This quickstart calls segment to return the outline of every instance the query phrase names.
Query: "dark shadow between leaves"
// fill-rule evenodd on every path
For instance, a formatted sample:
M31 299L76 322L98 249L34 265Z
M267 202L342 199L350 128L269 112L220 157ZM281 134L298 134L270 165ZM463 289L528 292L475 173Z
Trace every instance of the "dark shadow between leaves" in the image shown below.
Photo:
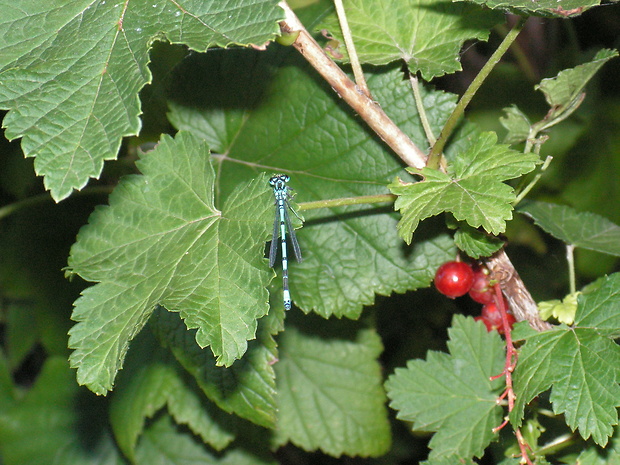
M253 355L257 355L261 348L259 338L248 342L248 348L244 356L229 367L216 366L216 359L209 347L201 348L196 341L196 329L188 330L178 313L167 311L164 307L158 306L149 320L149 326L163 347L170 349L175 358L192 377L196 378L200 387L213 400L219 398L225 401L237 394L241 386L240 381L255 370L252 365ZM260 329L256 332L260 334Z

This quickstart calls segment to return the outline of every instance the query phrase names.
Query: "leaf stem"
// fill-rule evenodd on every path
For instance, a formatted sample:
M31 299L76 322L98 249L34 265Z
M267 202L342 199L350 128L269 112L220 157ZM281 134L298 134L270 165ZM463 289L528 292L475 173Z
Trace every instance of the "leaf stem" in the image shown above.
M528 185L522 189L518 195L512 205L515 206L529 193L531 189L535 186L542 176L544 172L548 167L553 159L553 156L548 156L543 164L541 168Z
M431 147L435 144L436 138L429 123L427 115L425 109L423 105L422 98L419 87L419 81L417 76L408 71L410 84L414 95L414 99L421 123L423 127L426 137Z
M330 208L350 205L369 204L394 202L398 196L391 194L381 194L379 195L374 195L354 197L324 200L309 202L304 202L299 204L299 210L309 210L321 208Z
M548 455L557 453L562 450L576 443L576 437L574 433L568 433L558 437L547 443L542 446L538 447L536 451L537 455Z
M521 70L528 81L535 82L539 80L536 72L534 67L530 61L527 54L522 47L518 42L514 42L510 47L510 51L516 60L518 66ZM495 30L499 32L500 34L505 36L508 32L508 28L504 25L495 26Z
M504 38L502 42L479 72L461 98L446 122L438 139L432 148L427 161L427 166L431 168L438 169L440 165L442 152L449 138L459 122L463 114L465 109L488 76L515 40L522 29L525 20L519 16L516 23Z
M336 11L338 17L344 40L357 86L369 97L371 96L355 47L344 8L342 0L334 0Z
M566 256L568 265L569 285L569 293L573 295L576 291L575 263L574 262L574 252L575 246L572 244L566 244Z
M285 1L280 1L279 6L284 9L286 18L279 23L283 34L290 34L299 31L299 34L293 45L302 55L321 75L337 93L368 125L407 165L420 169L426 165L426 155L411 140L387 115L378 104L367 95L330 59L324 51L308 32L299 19Z
M0 208L0 220L13 214L31 207L46 203L53 200L47 191L46 193L37 195L20 200L4 206ZM110 186L99 186L95 187L87 188L75 193L74 195L93 195L110 194L113 188Z

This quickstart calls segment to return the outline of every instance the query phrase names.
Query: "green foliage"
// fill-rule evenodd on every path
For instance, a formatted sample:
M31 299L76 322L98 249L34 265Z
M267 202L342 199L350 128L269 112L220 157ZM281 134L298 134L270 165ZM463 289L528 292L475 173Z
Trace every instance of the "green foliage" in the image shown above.
M266 427L275 427L277 410L275 376L273 364L277 359L276 345L271 333L275 321L271 315L260 320L257 340L250 341L246 355L230 367L217 367L215 358L210 350L200 348L196 342L194 331L188 331L178 316L159 308L151 320L150 325L162 345L168 347L178 362L192 377L208 398L224 411L231 412L256 424Z
M455 245L469 256L476 259L490 256L502 248L504 244L502 240L495 236L490 235L461 222L454 234Z
M610 464L618 462L617 415L619 400L620 273L612 273L581 289L577 302L548 303L547 312L563 323L539 334L520 322L512 334L520 343L515 370L507 366L504 339L467 315L479 311L465 299L450 302L427 290L438 266L460 254L482 261L505 245L504 234L516 208L535 223L513 222L507 233L515 244L536 227L573 247L620 256L617 218L618 106L582 92L617 52L605 49L588 61L528 88L543 91L548 107L531 110L506 83L495 84L491 92L512 94L503 120L509 144L524 143L523 150L497 143L499 136L468 121L475 105L454 131L445 123L462 112L457 96L408 79L410 72L428 80L461 69L460 50L466 40L485 41L504 15L472 4L431 1L348 0L345 7L372 95L366 106L382 110L422 153L428 153L439 134L450 134L438 169L409 169L367 125L361 108L350 108L293 47L274 44L285 12L276 0L39 2L0 0L0 107L7 110L3 123L7 139L21 138L21 146L0 142L0 460L3 465L165 464L287 465L291 463L342 463L353 455L375 465L406 462L440 465L487 463L514 465L525 460L513 433L519 426L533 463ZM295 207L305 219L296 223L304 263L289 263L293 310L282 309L280 282L263 257L274 226L274 198L266 180L274 173L290 173ZM539 163L545 140L577 115L583 132L599 130L579 149L595 155L570 164L566 154L553 153L560 170ZM548 299L565 295L555 255L535 256L524 248L508 248L526 282L547 285ZM483 3L543 15L576 15L594 2L541 2ZM317 0L297 12L309 29L327 27L344 46L330 0ZM512 373L516 398L513 410L506 394L506 373ZM408 422L413 436L392 421L385 399L401 421ZM569 54L556 51L555 69L566 67ZM291 32L283 40L298 47L304 33ZM520 201L527 191L546 200ZM429 455L422 436L432 433ZM507 414L511 423L495 431ZM567 151L577 136L562 142Z
M556 77L548 79L544 79L535 88L542 91L551 109L552 110L545 117L550 121L561 120L573 113L583 98L581 94L586 85L603 65L611 59L618 56L618 51L603 49L598 52L592 61L574 68L561 71Z
M505 115L500 118L500 122L508 132L503 142L511 144L526 141L530 134L531 128L531 123L528 117L514 105L504 109Z
M410 183L397 180L389 186L392 193L399 196L395 204L395 209L400 210L402 215L398 228L400 236L408 243L412 241L413 232L421 220L449 210L457 220L465 221L473 228L482 227L488 232L496 235L505 231L505 222L512 218L512 203L515 199L513 188L502 182L532 171L535 167L539 157L533 154L520 154L503 145L496 144L497 140L495 133L485 133L470 141L467 148L449 164L447 174L427 167L421 170L407 169L412 174L417 174L423 178L421 182Z
M564 413L568 425L574 430L579 429L580 434L586 439L591 436L597 444L606 445L618 420L616 408L620 406L620 347L612 340L617 337L620 324L620 273L604 279L599 288L580 297L573 327L560 326L550 331L526 335L515 374L515 391L517 398L514 409L511 413L511 422L521 425L524 406L539 394L553 386L550 399L555 413Z
M72 329L70 346L78 349L72 356L73 363L80 366L78 379L100 393L110 388L115 373L121 365L127 344L148 318L155 304L160 304L172 311L180 311L189 328L200 328L196 336L201 347L209 345L222 363L228 365L245 352L245 340L253 338L255 325L251 320L266 314L267 306L257 307L252 302L266 302L265 290L269 277L257 251L263 247L256 237L268 238L273 218L265 176L251 185L256 192L242 186L231 192L232 183L222 183L217 187L222 196L227 196L231 211L216 212L210 192L215 189L205 146L186 134L173 142L165 140L139 165L145 176L124 180L111 200L111 208L99 211L78 238L69 263L71 270L86 279L103 283L88 290L77 304L73 319L82 321L82 313L101 306L109 309L107 316L83 322ZM319 249L323 256L330 252L343 260L345 249L341 244L349 244L351 256L359 261L363 256L350 237L374 222L372 217L363 217L324 227L304 241L305 261L291 272L292 287L298 305L328 315L326 308L337 315L358 316L363 303L371 303L375 293L386 294L428 285L437 266L449 257L450 242L442 236L418 244L406 258L398 248L393 220L385 223L381 244L367 243L367 262L373 266L328 270L311 252ZM275 141L273 135L264 131L272 125L258 112L254 118L246 119L235 135L233 147L217 147L237 159L265 160L262 150L268 151ZM216 306L203 309L188 315L182 295L169 294L177 279L193 274L198 278L207 273L209 280L189 286L205 289L205 302L215 298L209 292L232 285L247 289L245 301L236 293L216 293L221 302ZM278 125L276 130L288 140L288 151L296 149L302 141L315 139L321 132L321 125L298 137L304 140L289 139L289 133L298 134L297 125ZM315 83L302 77L298 70L287 68L281 71L293 92L306 96L309 89L299 90L300 84L318 91ZM228 253L245 249L248 275L241 276L239 268L227 262ZM111 334L107 344L98 344L97 351L82 350L83 340L94 333L99 339L101 330ZM312 170L306 183L302 174L295 178L295 183L310 191L320 189L325 182L312 181L321 171ZM356 122L348 123L353 134L338 151L345 151L364 136ZM316 98L319 118L334 108L331 100L326 95ZM363 280L375 281L354 299L346 299L342 289L350 288L351 296ZM280 107L291 103L284 91L274 95L273 105ZM145 257L138 263L119 268L119 257ZM248 144L256 145L256 131L260 131L271 140L251 151ZM253 210L252 199L262 196L262 214ZM354 194L378 192L371 186L360 186ZM206 329L198 320L209 322L213 334L202 334ZM391 257L377 256L378 248L390 250ZM254 223L241 219L252 210ZM370 149L362 146L353 151L352 156ZM389 81L395 78L388 74L385 88L390 92ZM391 236L393 248L386 248L386 239ZM194 115L191 121L198 125L200 115ZM388 162L386 153L386 170L396 165ZM337 189L341 196L354 193ZM168 198L175 198L174 204L167 205ZM245 241L254 241L251 247L243 245ZM218 114L210 115L216 121L221 121ZM298 75L299 79L291 79L290 72ZM118 244L110 240L116 237L122 240ZM317 280L322 291L316 294ZM191 173L204 173L204 179ZM109 307L113 294L115 306ZM125 191L125 198L115 197ZM297 280L297 273L307 278ZM324 244L327 236L332 243ZM217 256L220 263L211 260Z
M102 415L102 403L91 394L80 389L75 382L74 373L68 369L66 357L49 357L36 382L24 396L15 395L9 404L3 402L0 412L0 441L3 461L7 464L31 464L35 465L54 464L80 465L111 464L121 464L125 463L115 447L112 436L105 428L106 419ZM83 418L89 418L88 428L84 427ZM84 447L84 440L88 440L88 447ZM81 411L75 408L81 405Z
M600 252L620 257L620 227L602 216L588 212L579 212L568 206L558 205L537 201L529 201L519 205L518 210L533 219L535 223L548 233L561 240L576 247Z
M571 326L574 322L574 319L577 308L577 299L580 292L567 295L562 301L555 299L550 301L540 302L538 304L538 308L541 318L547 320L552 317L556 319L561 323L564 323Z
M492 27L496 24L503 22L503 16L465 3L455 3L433 0L354 0L346 2L347 17L360 61L381 66L402 59L412 73L419 73L427 80L460 70L459 52L464 42L471 39L486 40ZM341 41L342 37L337 18L332 14L322 25Z
M490 377L502 372L504 362L503 344L497 333L488 333L483 324L461 316L455 316L449 331L448 354L437 352L429 352L426 360L409 360L406 369L400 368L386 381L386 389L391 400L390 406L398 411L398 418L412 423L413 430L436 432L429 445L432 450L429 463L448 457L455 463L473 456L480 457L488 445L497 435L491 430L501 423L502 409L496 402L502 388L502 383L498 378L491 382Z
M166 406L170 416L179 424L185 424L206 443L218 450L225 448L235 436L217 421L219 409L215 409L206 402L198 390L193 389L187 377L171 359L168 352L162 349L152 337L148 337L150 333L146 330L133 344L126 366L116 387L117 394L112 399L110 411L110 419L118 446L128 458L135 459L134 451L139 437L144 432L146 419L153 417L162 407Z
M484 5L494 9L509 9L520 14L546 16L558 16L563 17L579 15L590 8L601 4L600 0L563 0L561 3L556 0L544 0L533 3L526 0L473 0L476 4Z
M148 52L154 39L183 44L195 50L204 51L209 47L251 43L260 44L275 37L278 31L276 21L283 16L275 0L233 0L222 7L218 0L192 0L181 5L175 3L140 0L135 2L103 1L94 3L89 0L74 1L54 0L42 4L38 2L5 2L0 5L4 20L0 29L0 47L4 51L0 60L0 108L11 110L3 120L8 140L21 137L24 155L36 158L35 167L37 174L45 176L45 184L57 201L69 196L73 189L82 189L90 178L100 177L104 160L116 158L122 136L138 134L140 128L140 104L136 94L151 80Z
M206 144L187 133L181 133L173 140L166 136L154 151L146 154L139 164L143 175L124 178L110 198L110 206L98 209L80 233L69 258L69 270L87 280L101 282L85 291L76 303L72 318L79 323L71 329L69 344L75 350L71 357L72 365L78 369L78 381L100 394L110 389L116 372L120 368L129 343L146 322L157 304L180 313L189 328L199 328L195 338L202 347L210 346L219 364L229 366L246 352L247 340L255 338L256 320L268 312L266 287L271 276L261 255L264 246L252 238L259 237L265 240L269 237L271 218L265 175L243 186L217 211L214 201L215 176Z
M273 171L292 171L291 187L297 192L296 202L319 201L323 199L386 194L385 182L403 169L382 142L369 136L363 126L331 95L333 91L313 78L309 69L288 49L276 48L265 53L219 52L190 58L180 70L173 91L175 98L171 105L170 120L180 129L197 134L209 142L212 151L227 156L219 158L220 194L227 197L237 183L255 176L260 167L266 166ZM312 311L324 316L358 318L364 306L373 304L376 295L387 295L428 286L436 268L453 254L452 241L445 235L433 235L404 250L396 231L397 218L388 214L389 209L377 210L369 206L362 213L358 207L340 207L303 212L307 225L296 234L304 252L304 261L290 268L290 284L295 304L306 312ZM389 70L369 76L368 81L376 98L381 101L389 115L420 145L427 144L411 93L403 84L400 70ZM424 89L423 96L433 128L438 131L454 106L453 95ZM222 87L226 81L228 90Z
M208 451L201 445L195 442L189 433L178 430L168 416L163 416L154 422L146 431L136 453L136 463L149 464L164 460L168 463L183 465L203 464L214 465L276 465L274 461L268 458L249 453L241 445L229 449L224 453L219 455Z
M383 348L378 335L372 330L361 328L345 339L341 332L338 338L322 334L304 333L290 327L280 340L281 358L276 367L278 383L278 427L275 439L276 445L283 445L289 441L308 451L320 449L331 455L338 456L342 455L379 456L388 452L390 444L390 430L385 407L385 394L382 388L381 370L377 360Z

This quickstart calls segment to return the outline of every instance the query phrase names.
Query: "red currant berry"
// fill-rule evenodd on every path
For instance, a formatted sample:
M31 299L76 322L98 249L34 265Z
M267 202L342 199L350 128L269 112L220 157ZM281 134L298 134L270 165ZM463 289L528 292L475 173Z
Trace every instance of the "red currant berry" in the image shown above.
M490 327L497 330L499 334L504 334L504 330L503 326L501 313L494 302L483 306L480 318L484 321L487 326L487 330ZM511 329L516 320L513 314L507 311L507 314L506 314L509 326ZM504 301L505 307L507 310L508 306L506 301Z
M440 266L435 274L434 283L437 290L448 297L453 298L461 296L467 293L471 287L474 279L474 274L470 265L463 262L450 261Z
M498 308L494 302L484 305L482 309L481 316L482 318L486 319L493 328L497 328L502 326L502 321L501 314Z
M487 330L487 332L491 332L494 329L492 325L487 319L482 316L478 316L473 319L476 321L482 321L484 324Z
M489 271L485 268L480 268L474 269L474 278L473 283L469 291L469 296L475 301L482 304L487 304L493 302L494 298L494 294L492 286L490 284L490 280Z

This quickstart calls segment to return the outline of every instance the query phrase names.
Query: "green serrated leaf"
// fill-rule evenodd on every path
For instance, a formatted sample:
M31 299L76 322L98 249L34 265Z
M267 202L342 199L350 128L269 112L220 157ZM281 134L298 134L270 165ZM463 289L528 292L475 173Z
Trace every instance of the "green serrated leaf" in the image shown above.
M518 14L531 16L536 15L547 17L569 17L579 15L590 8L601 4L600 0L541 0L534 2L527 0L472 0L473 2L481 5L485 5L490 8L503 10L508 9Z
M153 422L146 430L138 446L135 464L205 465L277 465L265 451L253 444L249 446L246 435L246 442L239 446L227 449L224 453L214 455L190 434L175 427L170 417L164 415Z
M569 458L562 460L562 463L584 465L620 465L620 454L614 450L605 450L603 451L596 447L591 447L585 450L584 450L576 457L571 460Z
M206 144L187 133L179 133L175 139L165 136L155 150L144 155L139 165L143 175L124 178L110 197L110 206L97 209L86 226L80 231L69 260L70 270L87 280L100 283L85 290L76 302L72 318L79 323L70 330L69 346L75 350L71 356L72 366L78 368L78 382L101 394L110 389L116 373L121 366L130 341L142 328L157 304L180 313L188 328L197 328L196 339L201 348L209 345L219 364L229 366L246 352L247 340L255 338L256 320L268 312L266 287L273 275L263 258L265 240L271 233L273 200L264 175L244 186L226 200L220 212L214 205L214 188L215 176Z
M525 141L529 136L531 127L531 123L526 115L514 105L503 109L505 116L500 117L500 122L508 132L503 142L509 144L514 144Z
M470 257L477 259L481 257L487 257L498 251L504 244L504 241L496 237L484 233L465 224L466 225L461 224L454 235L455 244L458 248L466 253Z
M191 49L202 51L215 46L224 47L234 44L260 44L273 39L280 32L276 22L283 18L283 12L277 5L277 0L233 0L223 3L218 0L187 0L180 4L158 0L141 0L129 2L81 0L77 1L51 0L47 2L1 2L0 47L3 51L0 60L0 108L10 110L4 119L5 134L10 140L21 137L24 155L35 158L36 173L45 176L45 186L56 200L63 200L75 189L82 189L89 179L100 175L104 161L115 158L123 136L137 134L140 128L138 92L152 79L148 68L149 50L154 39L187 45Z
M620 257L620 227L603 217L589 212L580 212L568 206L559 205L538 201L528 201L522 203L517 207L518 211L532 218L536 224L548 233L561 240L576 247L592 250Z
M547 320L552 317L556 318L561 323L568 325L572 325L574 322L575 315L577 308L577 298L580 292L578 292L567 295L562 301L558 300L554 300L538 303L538 308L541 319Z
M194 331L188 331L178 316L159 308L149 323L164 346L168 347L182 366L193 376L197 384L210 399L226 412L230 412L264 427L271 428L275 427L277 405L275 400L276 392L273 364L277 359L277 353L268 323L276 323L273 312L259 321L260 330L256 340L250 341L246 355L230 367L218 367L211 351L201 348L196 344Z
M502 408L496 403L502 383L498 380L490 381L490 377L501 372L504 365L503 343L497 332L488 333L481 322L475 322L470 318L456 315L449 333L450 339L448 346L450 354L429 351L426 360L410 360L406 367L398 369L386 382L386 388L391 402L390 406L398 411L397 418L412 422L413 431L429 431L436 432L429 444L432 450L428 460L439 460L454 456L466 459L481 456L488 445L498 435L491 430L501 422Z
M235 436L218 422L217 414L204 398L184 378L180 368L152 337L149 332L145 330L134 342L128 357L125 369L121 372L110 407L110 421L119 447L128 458L135 460L134 452L138 439L145 427L146 420L153 417L161 409L165 407L178 424L186 425L207 444L218 450L224 449Z
M552 388L550 399L555 413L564 414L568 425L574 430L578 429L584 439L591 437L598 445L605 446L618 420L617 409L620 404L620 347L614 342L620 318L620 273L611 276L596 290L579 298L574 328L569 328L563 325L552 330L530 335L520 353L514 377L516 398L515 407L510 416L512 422L518 427L521 423L525 405L543 391Z
M383 349L380 340L373 330L358 330L349 340L345 339L345 331L340 332L340 336L323 336L305 333L288 326L280 341L281 353L280 360L276 365L279 411L276 444L281 445L289 441L306 450L321 450L331 455L381 456L390 448L390 430L385 407L385 394L382 388L382 374L377 359Z
M34 384L9 406L5 404L0 409L0 447L3 464L9 465L13 464L44 465L52 464L83 465L121 465L126 463L120 454L107 425L106 415L101 413L105 409L104 399L97 399L94 395L75 383L74 373L69 368L66 358L53 356L45 360L42 370ZM88 447L85 447L85 438L88 438Z
M548 103L551 107L551 111L545 118L550 121L565 118L577 109L580 103L580 95L590 80L603 65L612 58L618 56L617 50L602 49L596 55L592 61L574 68L561 71L556 77L552 78L544 79L534 88L543 92Z
M402 218L398 226L400 236L408 243L412 241L413 233L421 220L449 210L458 221L466 221L473 229L482 226L487 232L496 235L505 231L505 221L512 218L512 203L515 199L513 189L502 181L517 177L533 170L538 162L538 157L533 154L524 154L511 150L505 145L497 145L497 135L489 132L478 136L464 152L458 154L448 166L448 174L433 169L409 170L413 174L423 176L423 181L412 183L405 183L399 180L388 186L393 193L399 196L395 204L395 209L401 210Z
M310 70L290 48L272 47L261 53L245 50L213 52L202 56L192 56L183 62L174 81L179 87L173 93L170 117L177 126L207 139L215 152L227 154L221 158L219 188L223 197L229 195L236 184L255 175L256 166L268 166L275 172L291 173L290 186L295 190L297 203L387 193L386 182L402 171L402 166L378 139L371 136L363 124L333 97L333 90L317 81ZM454 246L449 236L428 231L411 248L404 248L396 232L397 217L389 205L372 205L304 210L306 224L297 234L304 257L303 263L291 263L289 269L291 293L295 304L306 312L313 311L326 317L332 315L358 318L364 306L373 304L376 294L385 295L428 286L437 267L454 256ZM410 90L402 83L402 74L398 69L367 75L375 97L395 122L421 146L427 144ZM422 99L433 130L438 133L457 101L454 95L422 88Z
M344 5L356 50L362 63L381 65L398 60L404 60L412 73L420 72L426 80L457 71L461 69L459 53L464 42L471 39L486 40L492 27L503 21L502 17L493 12L463 3L454 3L437 0L349 0ZM343 41L337 17L332 13L320 27L328 29L342 44ZM340 50L345 53L344 46Z
M9 302L5 307L4 311L6 315L6 329L5 329L7 360L12 369L16 369L33 348L41 336L40 332L33 322L36 322L37 311L36 306L29 302Z
M465 459L454 455L451 456L438 458L434 458L420 462L420 465L456 465L454 464L463 465L476 465L476 463L470 458Z
M614 338L618 337L618 333L620 326L620 273L614 273L608 277L604 277L597 281L598 286L595 290L584 292L579 300L579 303L575 317L576 325L595 329L599 333Z

